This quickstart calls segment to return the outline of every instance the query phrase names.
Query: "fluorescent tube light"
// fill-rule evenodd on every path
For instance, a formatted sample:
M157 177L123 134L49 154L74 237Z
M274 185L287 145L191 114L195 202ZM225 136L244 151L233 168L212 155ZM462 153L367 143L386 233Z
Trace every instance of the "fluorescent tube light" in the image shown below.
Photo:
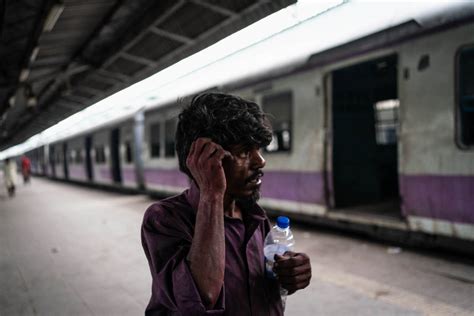
M64 4L60 3L55 3L52 7L46 19L43 29L43 31L48 32L52 31L57 21L62 13L64 9Z

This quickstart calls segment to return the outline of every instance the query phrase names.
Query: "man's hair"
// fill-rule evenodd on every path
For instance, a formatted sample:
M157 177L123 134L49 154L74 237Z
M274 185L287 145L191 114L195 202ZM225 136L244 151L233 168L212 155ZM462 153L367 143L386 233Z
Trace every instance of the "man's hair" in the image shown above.
M186 165L186 160L190 150L191 145L196 138L204 137L208 137L214 142L221 145L224 149L228 149L230 145L241 144L247 146L254 146L263 147L269 144L272 139L272 130L269 120L256 103L231 95L219 93L205 93L196 96L191 100L190 104L185 107L179 115L176 133L176 149L178 156L180 170L185 173L192 179L192 176Z

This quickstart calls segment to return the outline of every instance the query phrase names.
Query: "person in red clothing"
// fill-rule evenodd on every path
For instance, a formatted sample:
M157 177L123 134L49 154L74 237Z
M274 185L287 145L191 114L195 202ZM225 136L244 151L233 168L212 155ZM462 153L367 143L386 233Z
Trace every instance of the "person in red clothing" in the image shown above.
M31 167L31 163L29 158L25 155L23 155L21 159L22 172L23 178L25 184L30 182Z
M145 213L142 228L142 244L149 263L152 279L152 294L144 315L213 315L240 316L244 315L283 316L283 307L280 295L280 285L291 294L308 286L311 278L311 267L309 257L303 253L288 252L281 256L277 255L274 270L278 279L266 277L263 248L264 240L270 229L270 223L264 210L257 204L265 163L260 149L270 144L272 133L268 120L257 104L231 95L214 93L197 95L180 114L176 134L176 147L181 171L188 175L191 180L189 189L179 195L165 199L151 205Z

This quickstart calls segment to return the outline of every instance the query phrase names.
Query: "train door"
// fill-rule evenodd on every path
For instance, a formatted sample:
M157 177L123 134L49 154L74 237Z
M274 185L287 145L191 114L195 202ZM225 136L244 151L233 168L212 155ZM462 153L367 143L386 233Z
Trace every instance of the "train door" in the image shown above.
M91 155L92 145L92 136L86 136L85 139L85 155L86 171L87 179L90 181L94 180L93 179L93 171Z
M50 145L49 148L49 160L51 171L51 176L54 178L56 178L56 170L55 165L56 161L55 160L55 145Z
M68 160L69 156L68 155L68 148L67 143L63 143L62 150L63 161L63 165L64 175L65 179L69 179Z
M144 112L145 111L141 110L135 115L134 120L133 135L134 151L133 155L135 159L134 160L134 164L137 182L139 189L145 189L144 168L144 163L142 155L143 150L144 128Z
M47 164L45 151L45 147L43 146L41 146L39 151L40 161L40 169L41 175L46 176L47 174Z
M120 183L122 182L120 162L120 130L117 128L111 131L111 144L110 149L111 165L111 169L113 181L115 183Z
M338 208L347 208L364 205L380 205L380 209L387 209L399 213L399 205L397 143L398 106L397 81L397 55L392 55L338 70L332 72L332 128L333 132L332 145L332 171L334 206Z

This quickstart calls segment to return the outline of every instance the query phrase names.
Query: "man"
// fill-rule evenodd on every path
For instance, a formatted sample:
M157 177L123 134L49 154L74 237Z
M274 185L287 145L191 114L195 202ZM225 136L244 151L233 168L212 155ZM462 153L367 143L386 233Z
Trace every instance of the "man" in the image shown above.
M25 155L23 155L21 159L22 172L24 184L29 183L30 179L31 167L31 163L29 158Z
M256 104L230 95L209 93L196 96L180 114L176 135L176 147L181 171L187 174L191 180L190 188L180 195L166 199L154 204L146 211L142 228L142 242L150 267L153 280L151 298L145 315L283 315L283 310L279 290L281 284L290 294L309 285L311 275L311 269L308 255L289 252L282 256L276 256L275 272L279 279L265 278L263 246L265 237L271 228L265 213L257 204L265 162L259 150L270 143L272 136L271 128L266 117Z
M7 188L8 196L12 198L15 194L16 184L17 168L16 163L14 159L7 158L4 162L4 177L5 187Z

